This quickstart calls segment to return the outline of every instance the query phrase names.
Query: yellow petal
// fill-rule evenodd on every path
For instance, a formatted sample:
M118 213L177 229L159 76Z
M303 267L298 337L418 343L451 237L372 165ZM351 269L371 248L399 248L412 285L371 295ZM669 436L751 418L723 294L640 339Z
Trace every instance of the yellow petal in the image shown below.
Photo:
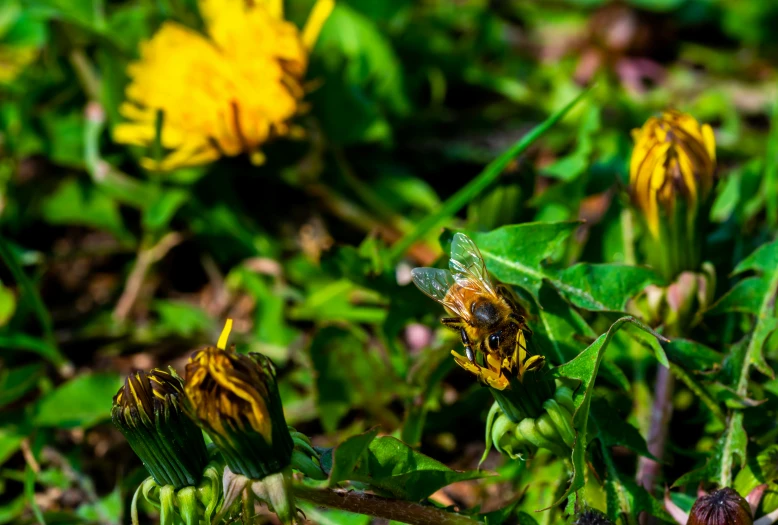
M317 0L303 29L302 36L303 43L308 50L312 49L316 42L323 26L334 9L335 4L335 0Z
M217 343L217 348L224 350L226 349L226 345L231 331L233 326L233 321L230 317L226 321Z

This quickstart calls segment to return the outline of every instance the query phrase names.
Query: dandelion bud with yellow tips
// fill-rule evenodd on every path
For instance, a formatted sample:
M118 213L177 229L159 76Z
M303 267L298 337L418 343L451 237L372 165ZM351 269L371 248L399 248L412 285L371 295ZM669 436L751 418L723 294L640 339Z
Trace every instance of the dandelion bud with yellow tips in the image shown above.
M232 326L229 319L218 344L201 350L192 355L186 367L185 391L190 402L193 417L212 439L225 461L224 482L225 493L222 514L228 511L239 498L247 505L246 494L251 494L269 506L285 524L293 522L297 514L291 489L291 466L294 443L286 423L276 380L275 368L267 357L259 353L239 354L232 350L225 350L227 337Z
M221 469L217 464L209 463L209 456L201 429L186 415L184 387L182 380L171 367L168 371L154 369L148 372L139 371L130 375L113 400L112 417L114 423L124 435L151 475L138 488L132 500L131 513L133 525L138 524L138 501L141 496L160 510L160 525L172 525L182 522L187 525L197 525L202 522L209 522L221 499Z
M209 163L221 157L247 153L256 165L265 159L260 147L273 138L300 135L301 131L289 121L304 109L301 102L305 93L303 79L307 69L309 55L323 26L334 6L334 0L318 0L302 30L284 19L283 0L199 0L198 4L205 26L204 34L174 22L166 21L150 40L140 45L140 60L129 65L127 72L131 80L126 90L126 102L120 106L120 112L127 120L113 129L116 142L148 148L152 154L140 162L146 169L167 170Z
M646 251L651 263L669 279L686 270L697 270L701 261L701 247L711 194L716 181L715 137L711 128L708 124L700 125L692 116L670 109L658 117L652 117L639 129L633 131L635 146L631 157L629 190L632 202L648 231Z
M208 456L202 432L186 415L182 405L184 398L183 382L172 368L168 371L154 369L149 372L138 371L129 376L113 400L112 417L114 423L124 435L151 475L159 485L170 485L177 489L198 484L208 461Z

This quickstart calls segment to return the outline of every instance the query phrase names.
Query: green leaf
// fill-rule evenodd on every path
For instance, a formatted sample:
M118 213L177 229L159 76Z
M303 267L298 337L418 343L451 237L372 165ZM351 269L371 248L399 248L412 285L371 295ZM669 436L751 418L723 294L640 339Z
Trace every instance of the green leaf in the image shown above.
M672 373L686 385L706 406L721 423L726 423L726 417L714 395L710 390L708 384L698 380L696 377L689 373L686 369L671 361L670 366Z
M25 272L17 254L10 243L0 236L0 258L5 263L14 279L18 284L21 291L21 299L31 307L37 317L45 335L45 343L34 338L21 334L14 334L6 336L0 335L0 348L24 346L34 351L38 351L42 355L49 358L54 364L59 365L63 364L67 361L56 346L51 317L35 285Z
M590 415L593 426L594 435L607 447L620 445L624 446L645 457L656 459L647 448L646 442L637 429L628 423L625 418L615 413L605 399L597 398L592 400Z
M594 134L601 129L600 109L598 105L591 103L586 109L581 123L578 128L577 144L575 150L542 170L543 174L566 182L572 181L580 176L590 164L594 145Z
M24 6L28 13L39 18L48 18L61 20L70 22L90 30L99 31L103 28L105 22L102 13L103 13L102 2L99 0L24 0Z
M555 365L559 365L572 359L579 353L584 341L593 341L598 336L576 310L570 304L563 300L557 291L548 283L544 283L540 290L538 301L544 306L535 310L532 325L533 331L532 342ZM630 382L624 373L613 363L609 361L602 361L602 373L605 378L625 391L630 391Z
M747 494L759 485L765 483L772 483L778 479L778 445L771 445L761 451L755 458L752 454L748 459L746 467L739 471L734 481L734 488L741 494ZM765 509L766 512L770 512L773 508Z
M605 485L608 514L611 519L633 519L644 511L653 516L672 522L674 521L665 509L663 503L658 500L635 482L631 477L624 476L617 470L609 446L601 439L600 447L606 466L606 474ZM634 521L627 521L628 524Z
M45 219L51 224L80 225L101 229L112 233L121 240L128 241L133 238L125 228L117 203L97 187L87 184L83 184L74 178L64 181L53 194L45 199L42 206L42 212Z
M84 153L85 149L84 141L85 119L83 111L76 111L64 115L54 112L47 112L42 115L43 124L46 129L46 133L48 137L48 156L54 163L74 168L80 169L84 167L85 163Z
M162 230L167 227L177 211L185 204L190 197L189 191L173 188L164 190L158 194L156 199L150 203L148 207L143 210L143 224L146 229L154 231Z
M356 304L351 298L353 294L358 293L360 289L352 282L345 279L330 282L324 286L310 293L303 303L295 306L289 311L289 317L294 320L337 321L349 321L357 323L380 323L386 318L386 308L366 304Z
M568 488L555 505L560 504L571 494L583 488L585 483L586 455L586 445L588 441L588 427L592 394L596 378L605 352L614 334L626 324L631 323L647 333L654 333L651 329L633 317L622 317L612 324L609 330L571 361L553 370L552 376L564 380L572 380L579 383L573 398L575 409L573 417L573 422L577 435L571 458L573 471Z
M670 343L666 344L664 348L670 360L682 365L684 369L694 372L699 372L708 371L716 367L720 367L722 363L724 356L720 353L698 342L687 339L673 339Z
M80 505L76 511L76 515L86 520L91 523L97 522L108 523L120 523L122 511L122 494L118 484L112 492L96 501Z
M371 20L346 4L338 3L326 22L316 43L315 52L327 65L330 72L344 67L343 73L349 85L370 89L377 99L385 101L392 111L402 114L409 109L403 85L403 69L390 43L381 33Z
M186 338L190 338L196 335L213 332L214 321L204 309L184 301L162 300L157 300L152 303L152 308L160 317L159 321L155 328L158 336L168 335L172 334Z
M731 449L733 440L728 440L725 432L714 445L711 450L707 451L705 455L707 459L701 467L686 473L677 479L672 485L672 487L677 487L696 484L702 481L720 484L722 473L722 463L724 455L724 448L727 447ZM735 443L740 440L741 435L733 435Z
M487 525L501 525L516 515L516 509L519 502L520 498L516 498L503 507L499 509L480 515L479 518ZM530 516L523 512L519 514L519 525L537 525L537 522Z
M0 466L13 454L18 450L25 436L15 432L12 428L6 427L0 427Z
M8 522L18 523L17 518L28 508L28 502L25 495L21 494L16 498L0 506L0 524L10 523Z
M396 395L402 395L404 388L396 382L393 375L386 372L391 369L382 362L375 351L365 345L365 340L361 339L354 333L331 325L322 329L317 333L310 347L310 355L316 375L317 404L322 424L326 432L334 432L340 420L353 408L365 407L370 410L377 410L385 417L390 415L383 412L382 404ZM379 369L382 373L376 374Z
M408 111L409 105L405 92L402 67L389 41L370 19L344 3L337 3L322 30L315 47L313 74L317 73L318 65L323 67L327 82L311 96L316 110L329 139L340 144L359 142L388 140L392 132L387 113L403 114ZM348 113L342 110L348 106Z
M559 222L555 223L528 223L506 226L486 233L466 232L475 242L485 259L488 269L501 281L521 287L537 298L543 281L548 281L569 301L580 308L599 311L624 311L628 299L644 288L648 284L660 280L654 272L646 268L615 264L595 264L581 263L560 271L544 267L543 262L550 257L579 224L578 222Z
M378 428L374 428L366 432L349 438L335 448L332 453L332 467L329 479L328 486L334 486L338 483L347 479L370 444L376 436L378 432Z
M770 284L778 272L775 263L778 258L778 241L774 241L761 246L737 265L732 275L737 275L751 271L755 272L757 276L747 277L739 282L709 309L708 314L720 314L732 311L744 312L759 315L764 302L775 293L775 288L770 289Z
M43 365L38 363L34 363L14 368L10 368L0 369L0 408L18 399L34 388L43 374Z
M433 459L413 449L401 441L393 437L386 436L373 439L366 450L362 454L353 471L347 475L346 479L365 483L394 497L414 501L421 501L439 489L452 483L486 477L490 473L475 471L456 471Z
M10 288L6 287L0 281L0 328L9 322L12 317L16 309L16 298L13 292Z
M279 354L285 355L285 350L292 342L298 333L287 324L286 305L287 298L268 282L267 276L260 275L246 267L235 267L226 278L226 284L231 291L244 291L253 297L256 302L256 306L254 314L255 333L259 342L264 344L263 353L269 353L268 345L273 345L279 349Z
M596 264L580 263L561 271L557 279L563 284L558 286L560 291L571 303L580 308L588 310L621 312L625 311L627 302L649 284L657 283L661 280L655 272L648 268L617 264Z
M38 402L34 421L37 426L51 426L63 428L88 427L110 417L112 400L122 383L117 373L94 373L79 376L65 383L49 393Z
M526 223L506 226L486 233L465 232L475 242L485 259L488 270L503 282L516 285L527 291L537 298L543 281L547 280L558 289L552 278L553 272L543 267L543 263L548 259L579 225L577 221L571 222L537 223Z
M751 271L757 272L757 276L746 279L737 284L733 290L722 298L719 304L729 304L728 297L734 295L753 298L753 294L737 293L738 289L743 289L745 282L749 282L748 289L754 291L753 282L758 279L760 285L756 301L752 301L749 305L756 317L752 331L747 338L748 342L742 359L725 367L725 373L729 367L735 371L735 393L741 397L747 397L750 374L749 370L752 365L773 379L774 373L764 358L763 351L766 341L778 328L778 314L775 307L776 297L778 293L778 267L775 263L778 258L778 240L761 246L739 264L735 269L735 274ZM732 467L738 457L741 467L745 464L747 437L743 424L744 414L743 409L737 409L730 418L726 429L720 441L720 460L717 465L707 467L707 472L718 469L720 486L729 486L732 480ZM753 310L757 303L759 309Z
M534 128L502 154L490 163L474 178L443 203L437 211L428 215L417 224L415 228L392 246L389 258L391 263L397 262L414 243L423 238L432 230L454 215L488 187L501 175L509 163L533 144L540 137L560 120L581 100L585 97L588 91L583 91L569 103Z
M0 348L7 350L16 350L33 352L47 359L58 366L66 361L56 348L43 340L26 334L18 333L0 334Z

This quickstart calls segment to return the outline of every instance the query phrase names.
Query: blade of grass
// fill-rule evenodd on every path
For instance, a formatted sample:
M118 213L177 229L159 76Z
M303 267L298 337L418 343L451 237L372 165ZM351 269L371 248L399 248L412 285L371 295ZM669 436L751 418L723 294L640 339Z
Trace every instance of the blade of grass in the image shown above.
M0 258L6 265L21 289L24 296L37 316L44 334L44 339L56 352L57 358L55 364L59 366L67 363L66 358L59 352L54 335L52 322L48 311L35 286L21 266L8 242L2 237L0 237Z
M29 464L25 470L24 485L24 493L29 505L38 524L39 525L47 525L46 521L40 508L35 500L35 484L37 476L35 472Z
M411 246L422 238L431 230L455 214L489 186L492 182L498 178L510 161L525 151L541 136L561 119L581 100L589 93L588 88L561 109L533 129L501 155L485 167L483 171L443 203L438 211L429 215L417 224L415 228L409 232L391 247L389 254L389 264L395 265Z

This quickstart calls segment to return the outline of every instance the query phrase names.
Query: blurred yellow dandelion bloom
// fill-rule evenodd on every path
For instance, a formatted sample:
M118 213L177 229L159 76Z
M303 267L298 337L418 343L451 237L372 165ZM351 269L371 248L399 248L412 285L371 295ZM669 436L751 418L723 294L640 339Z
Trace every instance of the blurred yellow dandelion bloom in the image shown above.
M668 110L659 117L652 117L639 129L632 131L635 143L630 166L630 190L634 205L642 212L652 236L659 237L661 215L672 215L679 196L684 200L689 211L695 213L700 203L706 200L714 186L716 162L714 133L709 125L701 125L691 116L675 110Z
M39 51L37 47L31 46L12 46L0 46L0 84L6 84L10 83L31 63L37 58Z
M120 112L128 121L114 128L114 139L120 143L149 147L156 140L158 115L161 111L161 146L170 153L159 159L143 159L142 164L146 169L169 170L211 162L223 155L232 156L249 152L252 162L259 164L265 159L259 147L271 138L300 134L288 121L299 112L304 92L302 81L308 65L308 55L334 6L334 0L318 0L302 31L283 18L283 0L199 0L199 7L207 29L207 36L174 22L166 22L150 40L140 45L140 60L127 67L130 81Z

